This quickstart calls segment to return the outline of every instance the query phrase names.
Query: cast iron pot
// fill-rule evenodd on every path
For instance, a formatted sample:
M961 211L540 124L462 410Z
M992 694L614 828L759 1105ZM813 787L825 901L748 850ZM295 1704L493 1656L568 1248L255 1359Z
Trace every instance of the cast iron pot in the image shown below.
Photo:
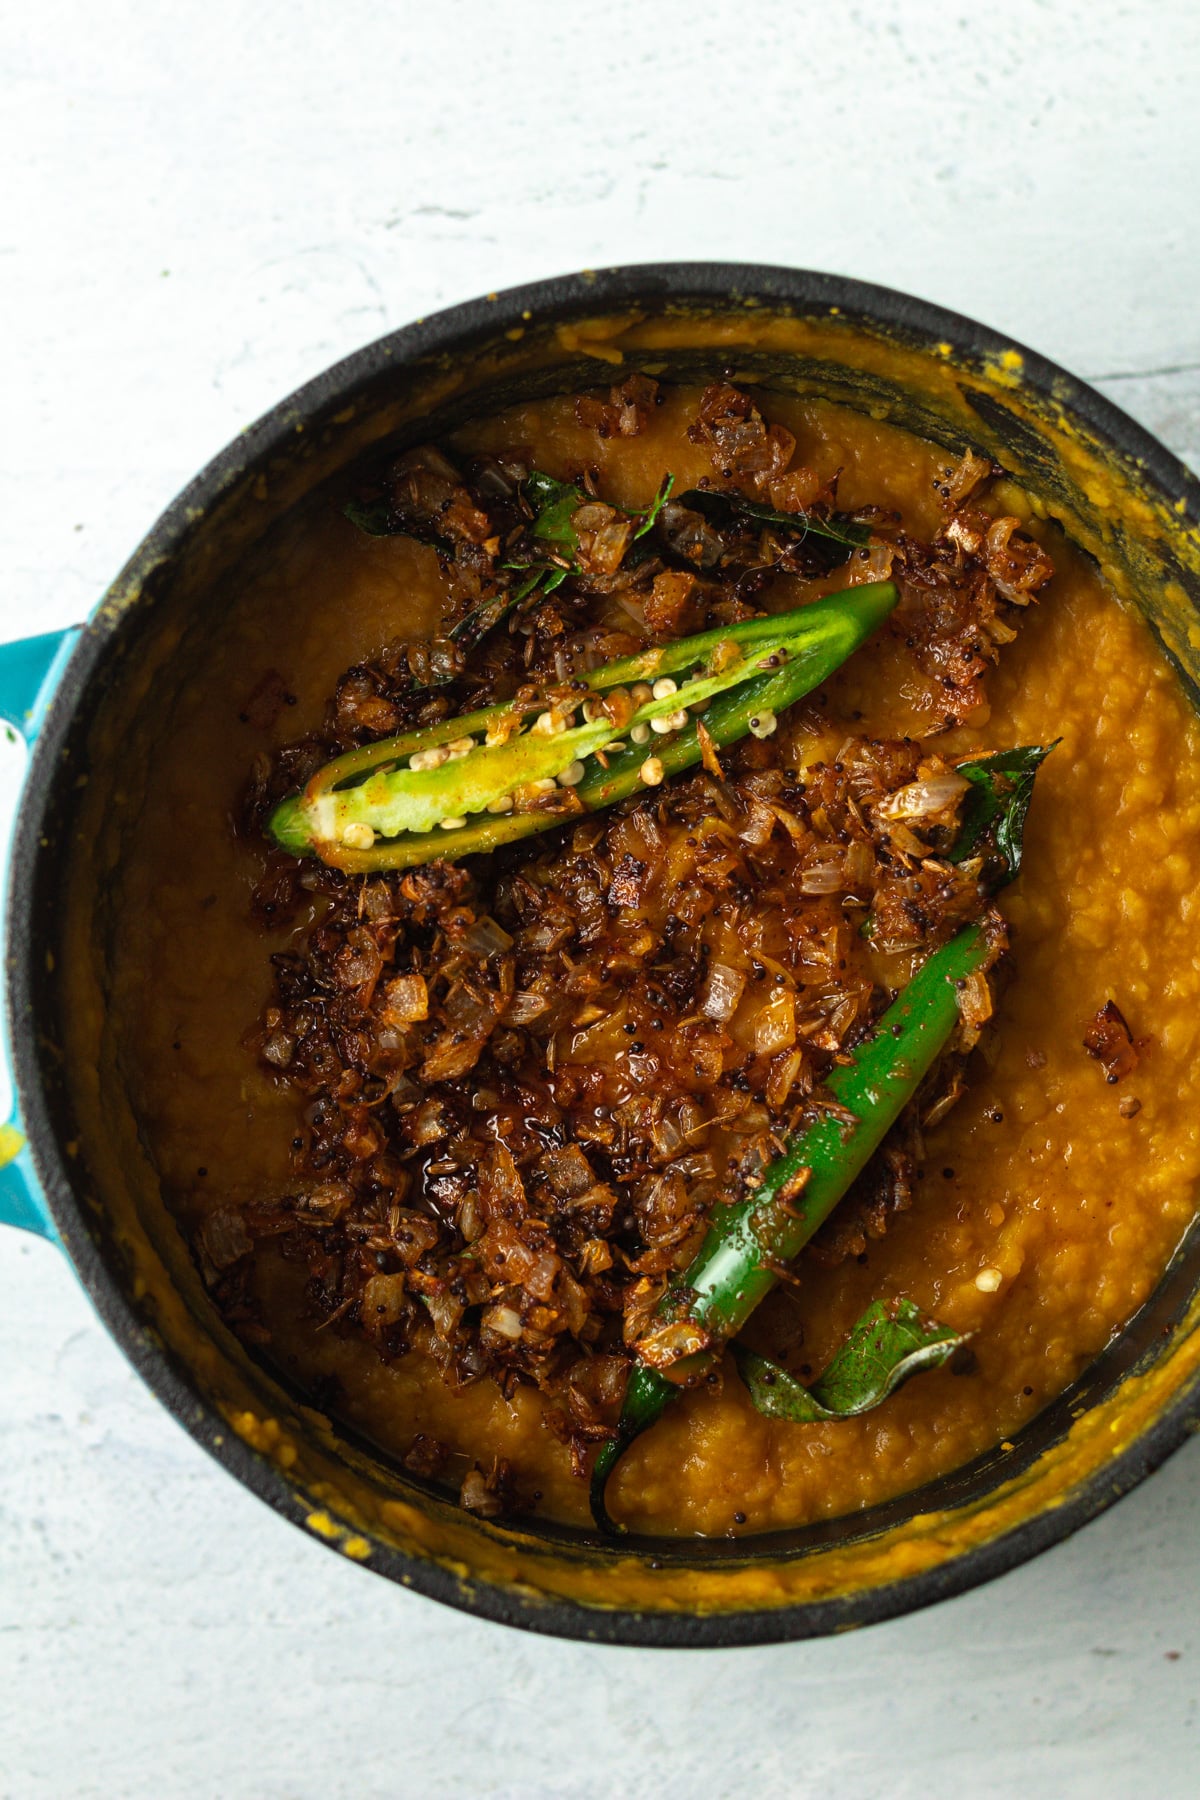
M806 1530L736 1541L603 1540L541 1524L482 1522L380 1460L256 1366L218 1318L163 1205L106 1037L105 873L117 862L153 737L153 714L186 662L187 633L214 582L281 514L373 448L421 439L512 400L602 384L636 368L688 382L723 374L788 393L819 394L897 422L959 454L969 445L994 457L1097 558L1121 599L1142 609L1187 683L1200 660L1200 486L1171 454L1084 384L979 325L884 288L786 269L705 264L620 268L551 280L454 308L383 338L304 387L223 451L161 517L85 627L0 651L0 708L35 744L18 816L9 878L7 956L8 1023L20 1125L3 1133L10 1159L0 1178L0 1216L59 1241L119 1345L164 1403L233 1476L325 1543L385 1576L484 1617L552 1634L639 1645L731 1645L812 1636L884 1619L966 1589L1030 1558L1099 1513L1165 1459L1200 1415L1200 1232L1194 1227L1150 1301L1074 1387L1007 1446L901 1500Z

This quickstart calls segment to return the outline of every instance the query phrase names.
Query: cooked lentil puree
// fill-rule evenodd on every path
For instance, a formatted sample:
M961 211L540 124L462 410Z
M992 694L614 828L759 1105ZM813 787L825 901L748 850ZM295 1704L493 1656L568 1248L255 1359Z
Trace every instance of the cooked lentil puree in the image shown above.
M906 1294L948 1326L974 1333L968 1363L919 1377L866 1417L799 1427L761 1418L733 1376L688 1394L628 1453L609 1490L613 1510L633 1527L655 1532L750 1533L840 1515L906 1492L1004 1440L1074 1380L1149 1295L1192 1215L1200 1158L1200 968L1195 917L1200 859L1200 727L1145 625L1112 598L1091 563L1006 486L1000 499L1052 553L1056 572L989 677L986 706L934 742L942 755L1062 739L1039 776L1020 881L1002 899L1013 937L1009 979L1001 987L990 1067L975 1057L967 1093L926 1139L912 1203L862 1255L828 1268L806 1259L800 1284L773 1295L756 1325L819 1372L870 1300ZM123 876L113 987L121 1056L166 1201L189 1236L216 1206L238 1207L287 1188L297 1106L243 1040L272 993L271 953L302 937L312 915L266 937L248 912L264 853L229 829L253 757L318 726L342 671L396 636L435 630L446 590L433 553L404 537L369 539L329 506L286 519L214 598L200 664L172 719ZM339 1415L399 1459L421 1432L480 1465L507 1458L540 1515L585 1524L586 1493L534 1387L481 1381L453 1390L419 1349L388 1363L362 1337L316 1328L303 1300L305 1271L265 1249L256 1266L262 1353L306 1392L337 1391ZM571 400L540 402L462 431L455 449L492 452L520 442L547 471L593 466L606 499L646 506L667 468L685 489L711 468L684 430L696 396L669 390L639 437L605 439L576 421ZM890 427L824 403L771 399L768 414L796 434L798 458L827 478L840 468L838 506L894 508L916 537L937 531L945 454ZM941 724L938 693L894 634L872 640L787 729L831 752L850 733L924 737ZM1139 1066L1114 1086L1082 1045L1090 1020L1112 998L1139 1040ZM294 702L268 723L246 701L266 669L278 669ZM837 583L789 577L767 604L794 604Z

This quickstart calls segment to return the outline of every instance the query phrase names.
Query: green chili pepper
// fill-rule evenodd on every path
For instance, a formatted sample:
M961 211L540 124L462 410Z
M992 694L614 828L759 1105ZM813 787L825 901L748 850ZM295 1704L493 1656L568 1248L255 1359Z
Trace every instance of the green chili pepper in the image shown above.
M898 598L894 583L863 584L789 612L705 632L620 659L582 677L556 698L498 705L350 751L319 770L302 793L277 806L267 827L280 847L353 871L401 868L439 858L454 861L551 828L563 821L563 803L576 812L597 810L697 763L704 752L697 722L687 709L708 703L703 728L717 750L755 731L769 735L778 713L824 681L890 613ZM618 728L595 695L688 672L681 685L636 707ZM570 788L576 798L546 809L550 789ZM574 711L586 701L596 716L574 724ZM635 730L643 743L625 742Z
M657 1308L657 1327L642 1342L653 1349L656 1367L642 1357L632 1371L615 1438L602 1447L594 1465L591 1493L592 1515L604 1530L614 1529L604 1503L608 1477L631 1442L657 1420L671 1399L711 1365L835 1207L879 1145L945 1047L957 1022L957 986L987 963L988 946L983 926L973 924L928 957L865 1041L826 1080L831 1102L798 1134L745 1198L719 1211L690 1267L668 1290ZM1021 831L1036 771L1048 749L1025 747L958 765L972 787L964 802L958 838L948 860L980 859L982 881L992 893L1016 877L1021 862ZM957 1346L945 1335L923 1339L942 1360Z

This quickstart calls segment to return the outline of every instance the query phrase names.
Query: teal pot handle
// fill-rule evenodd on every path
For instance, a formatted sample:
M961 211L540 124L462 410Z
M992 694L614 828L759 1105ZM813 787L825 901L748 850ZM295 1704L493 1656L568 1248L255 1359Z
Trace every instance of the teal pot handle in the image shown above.
M0 646L0 716L32 746L58 681L79 637L79 626ZM26 1140L17 1117L14 1088L13 1112L7 1124L0 1124L0 1224L16 1225L58 1243L58 1235L41 1193Z

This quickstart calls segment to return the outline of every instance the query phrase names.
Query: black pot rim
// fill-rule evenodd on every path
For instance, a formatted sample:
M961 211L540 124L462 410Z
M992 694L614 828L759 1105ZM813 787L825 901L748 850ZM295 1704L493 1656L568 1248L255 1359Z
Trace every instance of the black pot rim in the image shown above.
M705 262L626 265L551 278L451 307L386 335L340 361L284 399L217 454L165 510L108 591L121 594L185 541L194 525L248 468L292 439L298 420L307 420L392 367L489 337L531 315L540 320L596 313L650 298L725 304L746 296L813 314L832 309L926 344L945 340L969 356L1020 354L1025 386L1054 397L1099 440L1139 467L1145 482L1182 507L1181 523L1200 517L1200 481L1153 436L1082 380L989 327L898 291L844 277L774 266ZM820 1636L886 1620L962 1593L1025 1562L1077 1530L1140 1482L1184 1441L1200 1416L1199 1379L1182 1390L1145 1431L1057 1506L934 1569L844 1596L770 1609L704 1613L611 1611L564 1600L544 1600L484 1581L466 1584L454 1572L373 1539L362 1565L420 1593L481 1618L547 1635L608 1644L670 1648L757 1645ZM203 1399L154 1336L139 1321L94 1241L68 1179L41 1086L36 1048L30 959L35 873L43 813L73 714L118 623L101 608L84 631L51 700L22 792L8 875L7 1009L15 1088L38 1179L63 1245L108 1330L155 1395L197 1442L260 1499L331 1549L338 1547L305 1521L309 1508L274 1462L245 1443Z

